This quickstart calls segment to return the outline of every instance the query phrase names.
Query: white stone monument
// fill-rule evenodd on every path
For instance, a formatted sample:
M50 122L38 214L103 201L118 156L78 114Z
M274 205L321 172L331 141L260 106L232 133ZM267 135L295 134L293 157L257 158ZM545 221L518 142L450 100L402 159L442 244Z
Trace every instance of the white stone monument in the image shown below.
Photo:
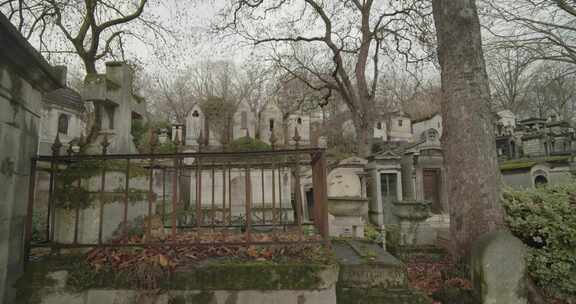
M365 191L360 178L366 161L362 159L354 157L340 162L337 168L331 171L328 177L328 206L330 231L330 235L334 237L342 237L363 238L365 225L368 214L368 201L365 195Z

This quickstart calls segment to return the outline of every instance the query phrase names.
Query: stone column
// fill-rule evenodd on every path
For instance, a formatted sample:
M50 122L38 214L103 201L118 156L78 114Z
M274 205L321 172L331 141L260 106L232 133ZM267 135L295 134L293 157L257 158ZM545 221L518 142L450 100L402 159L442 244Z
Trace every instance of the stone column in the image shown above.
M115 90L109 90L108 94L116 101L118 105L114 110L113 125L114 123L114 139L110 151L112 154L117 153L136 153L131 132L132 123L133 81L133 73L131 69L126 63L116 62L108 62L106 65L106 77L120 87Z
M370 198L369 203L369 218L372 223L380 227L384 224L384 219L383 215L382 204L383 204L381 194L380 175L376 167L371 167L367 168L367 172L370 178L371 182L371 193L368 194Z

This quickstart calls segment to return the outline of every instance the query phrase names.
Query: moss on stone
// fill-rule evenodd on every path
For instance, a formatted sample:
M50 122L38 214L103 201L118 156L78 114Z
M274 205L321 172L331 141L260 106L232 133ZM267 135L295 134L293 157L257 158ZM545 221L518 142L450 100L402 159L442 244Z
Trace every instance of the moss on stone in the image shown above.
M444 260L449 253L443 248L438 246L432 245L413 245L411 246L399 246L395 248L394 255L398 258L403 261L407 261L411 259L416 256L426 256L427 260L439 261Z
M536 165L540 163L555 162L566 162L570 160L570 156L551 156L544 158L531 158L506 161L500 164L500 170L503 171L520 170L525 169L529 169Z
M501 164L500 166L500 170L503 171L519 170L524 169L529 169L538 163L535 161L513 161L511 162L506 162Z
M387 225L386 228L386 235L385 233L386 241L386 246L389 252L395 255L397 250L401 245L401 233L399 225Z
M335 266L323 264L280 264L269 262L225 262L223 263L215 263L197 267L184 271L174 272L168 277L159 281L159 288L166 290L266 290L312 290L324 288L324 272ZM52 272L65 270L69 272L66 289L76 293L95 288L112 289L137 289L137 280L128 274L114 272L105 268L96 271L88 265L83 258L74 256L67 258L52 258L39 262L34 262L29 264L18 288L24 297L32 297L39 293L37 291L45 287L49 288L55 283L46 276ZM28 303L36 304L37 302L22 301Z
M248 152L267 151L271 150L271 146L264 142L258 139L251 138L251 137L246 136L237 139L230 143L227 147L227 151L232 152Z
M265 264L256 263L252 264L222 264L199 267L186 272L177 272L173 274L171 280L162 284L164 288L184 290L279 290L283 289L294 290L320 289L323 282L320 273L330 267L325 265L281 264Z
M100 193L92 193L82 185L78 185L78 180L87 180L101 175L106 169L106 172L125 172L127 164L126 160L117 160L101 161L82 161L71 165L64 169L57 172L57 178L55 196L56 207L67 209L79 208L83 209L91 207L93 202L101 198ZM131 188L128 191L128 200L133 203L147 199L149 192ZM135 178L149 175L149 170L135 164L131 164L129 178ZM122 188L117 190L118 193L105 193L104 198L104 203L108 203L123 199L124 195L124 189Z
M69 271L73 264L79 261L81 258L77 256L62 258L53 258L49 260L32 262L27 263L22 276L17 281L15 286L14 286L17 291L16 299L17 303L26 304L36 304L41 303L43 294L53 288L57 282L48 275L51 273L57 271L67 270Z

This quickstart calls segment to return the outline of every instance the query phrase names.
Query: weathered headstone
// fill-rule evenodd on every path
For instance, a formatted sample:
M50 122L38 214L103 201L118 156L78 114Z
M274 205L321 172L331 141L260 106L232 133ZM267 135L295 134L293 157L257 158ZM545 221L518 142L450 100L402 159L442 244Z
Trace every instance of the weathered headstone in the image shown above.
M527 303L525 279L526 271L526 249L524 244L518 239L506 231L499 231L488 233L477 240L473 247L471 256L472 278L475 291L477 295L483 304L498 304L502 303L511 304L523 304Z

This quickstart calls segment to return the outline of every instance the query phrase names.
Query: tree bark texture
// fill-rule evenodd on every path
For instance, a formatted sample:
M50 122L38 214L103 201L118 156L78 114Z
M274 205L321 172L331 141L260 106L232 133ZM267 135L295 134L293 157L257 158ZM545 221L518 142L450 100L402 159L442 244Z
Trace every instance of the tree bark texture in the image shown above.
M494 117L490 109L489 85L482 48L480 26L475 0L433 0L433 10L438 42L438 55L441 68L443 98L442 113L444 126L443 146L451 224L450 226L454 257L459 258L468 258L473 240L485 233L503 227L503 211L500 200L500 183L501 179L497 159L494 130Z
M356 134L357 138L356 139L357 153L359 157L368 158L372 153L372 148L373 138L374 134L373 125L370 121L367 121L364 119L357 118L353 120L353 122L356 130Z

